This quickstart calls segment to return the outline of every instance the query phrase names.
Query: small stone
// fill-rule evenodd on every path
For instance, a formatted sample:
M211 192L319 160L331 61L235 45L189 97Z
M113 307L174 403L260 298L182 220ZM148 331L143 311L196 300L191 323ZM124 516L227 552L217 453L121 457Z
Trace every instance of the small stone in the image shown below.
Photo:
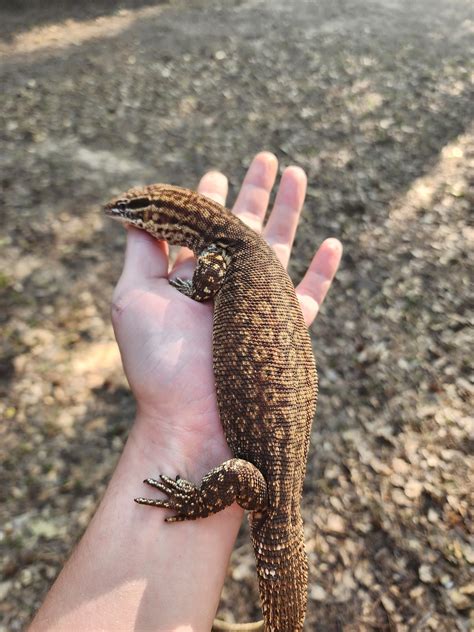
M470 545L465 544L463 548L464 557L469 564L474 564L474 547L468 546Z
M387 595L383 595L381 598L381 601L386 611L387 612L391 613L395 612L396 608L394 601Z
M32 519L29 526L30 530L35 536L44 538L47 540L57 537L60 532L59 527L51 520L47 520L42 518Z
M432 583L436 580L435 579L432 573L432 570L430 566L426 564L422 564L419 568L418 572L420 580L424 583Z
M405 479L399 474L393 473L390 478L390 482L394 487L398 487L403 488L405 485Z
M75 420L73 416L70 411L66 410L59 411L59 413L55 421L56 425L64 430L71 430L74 424Z
M471 600L468 596L464 594L458 589L454 588L448 592L449 597L454 606L458 610L465 610L471 606Z
M318 585L313 585L310 591L310 598L315 601L325 601L327 597L327 595L326 591L322 587Z
M431 523L435 523L439 521L439 514L432 508L431 507L428 511L427 517L429 522Z
M33 578L33 575L30 569L26 568L21 571L20 575L20 579L21 585L25 587L29 586L32 582Z
M460 592L465 595L474 595L474 582L471 582L465 585L460 588Z
M368 560L363 560L357 565L354 571L354 575L357 580L363 585L368 588L372 586L375 582L373 574L370 569L370 565Z
M449 575L446 574L442 576L439 581L445 587L443 588L449 589L453 588L454 585L452 579Z
M419 585L418 585L409 592L411 598L416 599L422 596L423 595L425 590L423 586Z
M404 460L399 458L393 458L392 461L392 469L398 474L404 474L408 473L410 469L410 465Z
M346 532L346 527L345 522L342 517L337 514L329 514L327 520L327 530L332 532L341 534Z
M50 580L54 580L57 575L58 571L54 566L50 566L48 565L45 570L46 577Z
M342 574L340 581L337 581L335 586L332 591L332 595L337 602L346 602L351 598L353 590L356 588L356 584L352 575L350 571L346 569Z
M410 479L407 483L404 488L405 495L410 499L414 499L418 498L423 490L423 485L421 482L414 479Z
M0 602L4 600L9 592L12 586L12 581L4 581L0 583Z
M392 496L393 501L398 505L403 506L410 506L411 502L410 501L402 491L398 489L394 489L391 494Z
M235 567L232 572L232 578L236 581L242 581L248 578L253 576L254 570L249 562L245 561Z

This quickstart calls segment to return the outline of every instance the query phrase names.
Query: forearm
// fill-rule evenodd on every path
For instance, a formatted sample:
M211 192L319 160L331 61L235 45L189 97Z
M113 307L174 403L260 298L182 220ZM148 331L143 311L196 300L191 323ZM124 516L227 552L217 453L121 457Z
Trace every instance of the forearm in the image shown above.
M137 506L132 498L143 495L143 478L162 472L181 475L197 482L208 466L204 464L193 466L189 462L189 455L180 452L178 445L162 447L141 430L142 424L136 423L101 503L85 534L55 583L30 628L30 632L67 630L122 631L131 630L190 631L209 632L216 610L229 558L242 517L242 510L235 505L217 515L201 520L176 523L165 523L166 510Z

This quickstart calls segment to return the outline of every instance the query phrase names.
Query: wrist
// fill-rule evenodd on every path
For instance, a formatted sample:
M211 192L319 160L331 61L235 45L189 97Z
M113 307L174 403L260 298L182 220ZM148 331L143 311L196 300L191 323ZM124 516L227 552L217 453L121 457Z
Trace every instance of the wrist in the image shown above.
M199 483L202 477L215 467L230 458L232 454L225 440L217 412L206 415L204 419L198 416L174 418L170 417L164 418L139 408L129 435L127 450L131 454L135 454L139 457L142 469L150 468L150 472L143 472L148 476L152 476L158 472L172 476L177 474L193 483ZM166 473L165 468L171 470Z

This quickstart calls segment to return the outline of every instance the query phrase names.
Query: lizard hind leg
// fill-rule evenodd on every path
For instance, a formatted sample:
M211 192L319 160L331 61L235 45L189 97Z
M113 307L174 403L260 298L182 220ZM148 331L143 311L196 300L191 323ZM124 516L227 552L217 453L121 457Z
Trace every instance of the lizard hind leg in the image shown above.
M267 501L267 491L265 479L259 470L250 462L240 459L230 459L212 470L203 478L199 486L180 478L174 479L161 474L159 480L148 478L143 482L157 489L166 495L166 499L135 498L135 503L173 510L174 514L165 518L166 522L173 522L203 518L220 511L229 506L235 501L243 508L252 511L261 511L265 509Z

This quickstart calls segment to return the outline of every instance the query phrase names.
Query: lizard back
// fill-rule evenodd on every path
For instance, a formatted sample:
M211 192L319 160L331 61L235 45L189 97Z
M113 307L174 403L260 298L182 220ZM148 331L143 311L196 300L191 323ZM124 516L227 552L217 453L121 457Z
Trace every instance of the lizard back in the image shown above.
M267 630L294 631L302 628L306 604L308 574L300 507L311 425L315 411L317 391L317 377L311 342L291 280L271 249L245 227L246 239L233 253L224 284L214 300L213 354L218 406L227 441L235 456L249 461L258 467L267 482L268 502L266 510L249 514L252 540L256 557L260 596Z

